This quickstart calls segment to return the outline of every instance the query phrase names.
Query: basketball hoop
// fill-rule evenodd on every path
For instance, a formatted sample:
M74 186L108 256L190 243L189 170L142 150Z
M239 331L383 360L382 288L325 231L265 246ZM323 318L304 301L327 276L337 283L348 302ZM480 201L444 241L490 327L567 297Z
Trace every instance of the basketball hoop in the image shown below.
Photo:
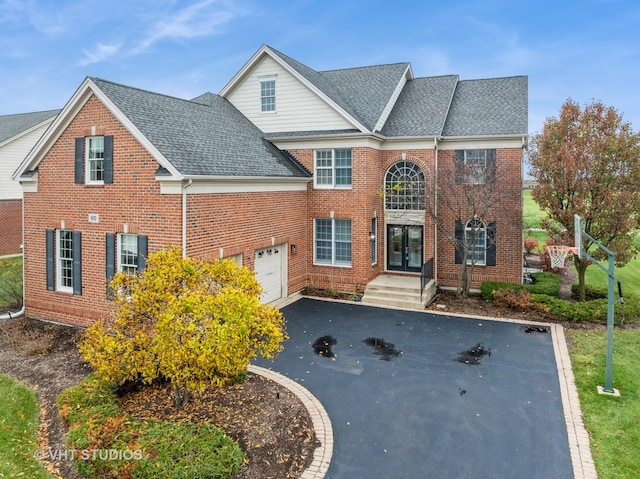
M551 245L547 247L547 252L549 255L551 262L551 269L559 268L563 268L565 263L567 254L571 252L577 255L578 253L578 248L561 245Z

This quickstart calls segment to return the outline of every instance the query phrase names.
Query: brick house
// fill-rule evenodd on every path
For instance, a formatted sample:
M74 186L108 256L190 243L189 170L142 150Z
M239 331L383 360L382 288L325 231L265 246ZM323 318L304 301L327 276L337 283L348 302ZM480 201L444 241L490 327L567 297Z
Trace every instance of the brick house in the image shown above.
M462 160L498 164L509 173L507 184L522 189L522 152L527 136L527 77L461 81L456 75L415 79L408 63L318 72L267 46L262 46L220 92L183 100L94 78L85 80L13 176L23 185L25 212L25 301L27 315L85 326L108 311L104 282L117 270L135 271L143 267L146 253L171 245L180 245L188 255L209 258L233 258L254 270L264 289L263 301L272 302L311 286L346 291L363 290L373 279L390 273L419 281L427 263L433 265L428 272L440 286L454 286L458 268L455 247L439 239L434 220L425 210L425 180ZM477 280L522 281L522 198L505 205L493 218L468 219L482 222L483 248L477 248ZM383 192L401 180L413 190L393 198ZM454 217L443 219L454 235Z
M7 115L0 116L0 256L22 254L22 189L18 183L14 182L11 178L14 171L26 156L39 138L54 119L59 110Z

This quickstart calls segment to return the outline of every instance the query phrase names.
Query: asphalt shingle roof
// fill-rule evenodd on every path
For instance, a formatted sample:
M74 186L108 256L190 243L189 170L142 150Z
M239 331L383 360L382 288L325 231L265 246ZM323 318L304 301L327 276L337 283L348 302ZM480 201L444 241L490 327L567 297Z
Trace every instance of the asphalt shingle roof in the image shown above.
M316 71L278 51L270 47L273 52L353 117L370 130L376 125L397 86L409 67L409 63L398 63L336 70Z
M47 111L7 115L0 116L0 142L3 142L39 124L40 123L57 115L60 110L49 110Z
M176 169L186 176L227 176L304 178L311 175L290 157L265 139L264 134L235 108L229 101L213 93L207 93L189 101L126 86L95 78L90 78L95 84Z
M443 76L413 79L407 82L381 132L385 136L391 137L414 136L440 136L446 119L447 112L453 96L458 79L456 75Z
M458 82L449 113L443 131L443 136L499 135L510 134L528 135L528 78L524 76L474 80L467 80Z

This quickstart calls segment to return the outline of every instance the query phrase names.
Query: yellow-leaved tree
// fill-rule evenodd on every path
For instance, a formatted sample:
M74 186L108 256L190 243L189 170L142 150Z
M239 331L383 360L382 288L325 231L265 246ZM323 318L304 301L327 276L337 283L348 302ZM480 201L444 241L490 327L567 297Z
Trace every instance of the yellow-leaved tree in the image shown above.
M231 260L209 261L182 257L181 248L170 248L149 254L144 271L136 275L116 274L109 284L116 309L110 318L101 320L89 327L79 348L83 357L105 379L122 384L128 381L140 381L147 384L158 378L164 378L173 384L175 406L182 407L188 400L191 393L212 384L221 386L229 384L247 370L250 360L258 355L272 360L282 349L282 343L286 338L284 319L280 311L259 301L261 288L251 271Z

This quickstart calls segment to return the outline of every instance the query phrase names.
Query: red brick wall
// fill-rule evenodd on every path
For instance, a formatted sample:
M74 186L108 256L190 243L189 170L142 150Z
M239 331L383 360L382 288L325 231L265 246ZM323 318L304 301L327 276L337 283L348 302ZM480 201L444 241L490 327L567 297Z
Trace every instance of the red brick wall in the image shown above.
M38 167L38 193L25 193L25 291L27 315L82 325L87 325L108 313L109 307L105 293L105 233L123 232L124 224L129 225L129 231L149 236L149 251L181 242L181 195L161 195L154 175L159 165L149 154L96 98L92 97L82 108L50 150ZM62 220L66 228L82 232L82 296L46 290L46 269L45 230L60 228ZM74 183L74 138L90 135L92 126L96 126L96 134L114 135L114 183L99 186ZM99 214L99 223L89 223L88 214Z
M7 200L0 200L0 257L6 255L13 255L22 253L22 199L9 199Z
M182 194L160 194L160 187L154 176L159 164L95 97L88 101L39 165L38 192L25 194L25 266L27 315L85 326L109 313L110 307L105 294L105 233L122 232L126 223L130 232L148 236L149 252L173 245L182 246ZM254 267L254 250L276 244L287 243L289 271L289 293L301 290L307 283L307 252L306 191L293 192L204 194L187 194L187 251L189 255L207 258L219 258L221 247L225 256L242 253L244 266ZM45 230L60 228L62 220L66 228L82 232L82 296L46 290ZM96 127L96 134L114 135L114 183L99 186L74 184L74 139L90 134L92 125ZM88 223L89 214L99 214L99 223ZM297 244L297 254L291 256L289 244Z
M471 288L479 288L483 281L498 281L520 283L522 279L522 155L521 149L513 149L496 149L496 159L497 191L488 192L486 196L501 197L499 204L486 218L482 218L485 223L496 221L496 266L475 266ZM455 264L455 252L453 244L445 239L445 234L440 234L438 245L438 285L455 287L460 266ZM443 222L451 228L449 235L453 234L456 216L445 206L456 202L450 198L457 195L461 196L462 185L457 185L453 188L443 188L441 192L439 212ZM438 153L439 176L442 185L453 185L454 181L449 176L453 174L455 151L445 150Z
M288 294L304 289L307 279L307 232L306 211L307 195L306 190L297 192L237 193L188 195L187 210L187 250L189 255L211 259L219 259L221 247L225 257L242 253L243 265L253 269L255 264L254 252L258 249L287 243L288 279ZM296 245L296 254L292 256L290 245Z

